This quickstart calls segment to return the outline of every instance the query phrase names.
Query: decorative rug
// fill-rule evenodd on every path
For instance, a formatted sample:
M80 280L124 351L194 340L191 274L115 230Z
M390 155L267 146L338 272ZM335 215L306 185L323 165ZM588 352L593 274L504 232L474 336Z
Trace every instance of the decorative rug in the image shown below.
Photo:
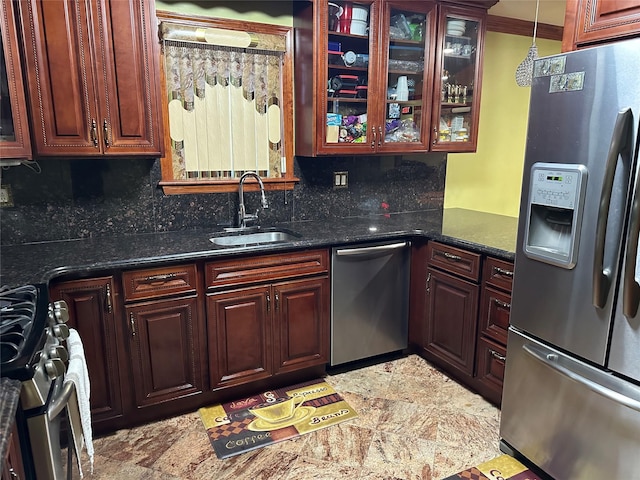
M445 478L444 480L456 480L460 479L483 480L542 480L542 478L534 473L511 456L505 454L488 461L481 464Z
M355 410L327 383L322 378L284 388L272 390L236 401L200 408L199 413L217 457L223 459L278 442L294 438L306 433L334 425L358 416Z

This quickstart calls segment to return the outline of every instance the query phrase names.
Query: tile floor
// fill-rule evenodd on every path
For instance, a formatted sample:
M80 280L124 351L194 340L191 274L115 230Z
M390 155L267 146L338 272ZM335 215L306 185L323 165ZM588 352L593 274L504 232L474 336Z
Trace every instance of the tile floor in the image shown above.
M498 438L500 411L477 395L450 379L419 356L410 356L343 373L328 375L326 380L360 413L358 418L287 441L272 445L224 460L219 460L212 449L197 412L191 413L132 429L118 431L111 435L94 440L95 456L94 475L90 476L86 451L82 456L85 479L102 480L253 479L303 480L308 479L426 480L442 478L499 455ZM80 478L76 466L73 479Z

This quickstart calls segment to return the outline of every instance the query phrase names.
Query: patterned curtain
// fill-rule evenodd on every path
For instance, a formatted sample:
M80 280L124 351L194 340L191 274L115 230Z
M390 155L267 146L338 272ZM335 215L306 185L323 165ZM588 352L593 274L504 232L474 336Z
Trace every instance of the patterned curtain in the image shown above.
M164 39L164 47L169 114L169 130L174 179L185 180L230 179L240 177L245 171L255 171L265 178L282 177L282 118L281 113L283 52L234 47Z

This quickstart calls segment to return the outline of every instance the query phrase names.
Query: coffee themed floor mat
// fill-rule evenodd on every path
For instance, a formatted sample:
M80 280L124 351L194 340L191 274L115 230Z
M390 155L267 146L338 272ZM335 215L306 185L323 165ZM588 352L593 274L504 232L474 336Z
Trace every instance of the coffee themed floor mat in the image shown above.
M306 433L337 424L357 416L356 412L325 380L319 379L284 388L267 391L247 398L199 409L199 413L216 455L222 459L236 455L274 443L294 438Z
M505 454L483 463L447 477L442 480L457 480L461 479L476 480L544 480L514 458Z

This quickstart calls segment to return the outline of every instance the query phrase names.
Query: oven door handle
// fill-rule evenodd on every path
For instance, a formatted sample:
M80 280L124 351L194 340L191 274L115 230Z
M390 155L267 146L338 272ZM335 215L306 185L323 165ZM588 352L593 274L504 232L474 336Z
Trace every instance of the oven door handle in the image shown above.
M51 420L55 419L64 409L67 405L72 394L75 390L75 385L72 381L68 381L63 384L63 386L60 390L59 394L54 393L52 402L50 404L47 410L47 415L50 421Z

